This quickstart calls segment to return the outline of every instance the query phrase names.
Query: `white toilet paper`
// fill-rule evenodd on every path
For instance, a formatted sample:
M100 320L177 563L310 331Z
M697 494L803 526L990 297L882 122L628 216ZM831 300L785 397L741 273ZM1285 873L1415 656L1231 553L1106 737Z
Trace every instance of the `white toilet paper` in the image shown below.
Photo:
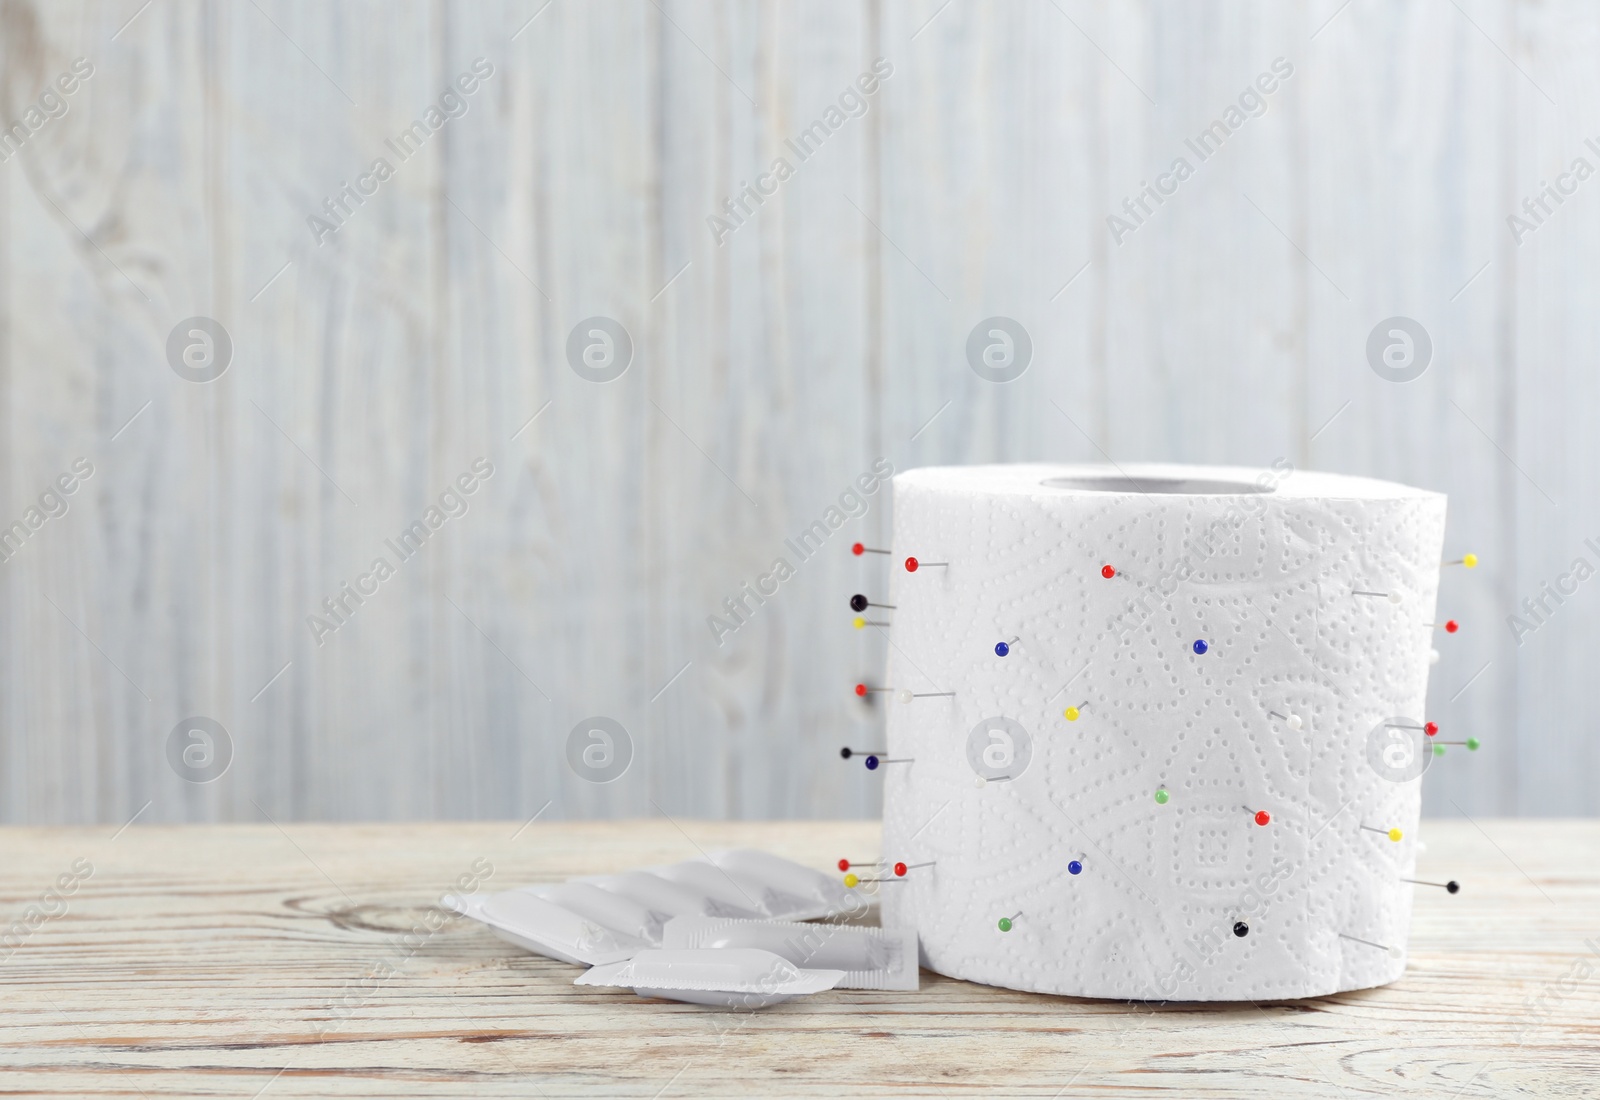
M929 865L883 885L884 923L916 928L924 965L943 974L1004 987L1081 996L1159 1000L1236 1000L1320 995L1386 983L1403 973L1421 772L1432 758L1421 730L1445 515L1444 496L1376 480L1296 471L1281 461L1273 468L995 466L917 469L896 476L889 604L895 605L884 696L889 757L913 762L885 765L884 859ZM955 695L898 702L902 691Z

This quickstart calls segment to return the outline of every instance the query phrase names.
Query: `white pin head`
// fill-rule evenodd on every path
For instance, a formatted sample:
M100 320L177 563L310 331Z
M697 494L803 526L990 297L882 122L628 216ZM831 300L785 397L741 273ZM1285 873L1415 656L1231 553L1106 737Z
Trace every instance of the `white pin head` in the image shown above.
M1286 721L1287 726L1292 730L1301 730L1303 723L1301 718L1298 714L1290 713Z
M1398 605L1402 602L1403 598L1402 594L1397 590L1388 592L1388 601L1392 604Z
M1435 649L1430 649L1429 660L1430 665L1437 664L1440 660L1441 656L1439 651Z
M913 693L908 689L901 689L897 695L898 700L903 704L908 704L912 702L914 697Z

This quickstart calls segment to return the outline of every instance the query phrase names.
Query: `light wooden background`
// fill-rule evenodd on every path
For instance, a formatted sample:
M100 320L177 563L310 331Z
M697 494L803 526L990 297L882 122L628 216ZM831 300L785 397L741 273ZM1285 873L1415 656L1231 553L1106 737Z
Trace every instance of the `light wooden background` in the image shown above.
M1600 581L1589 582L1519 648L1504 620L1600 536L1595 501L1600 182L1589 182L1519 247L1504 219L1598 134L1600 10L1577 0L1186 2L584 3L0 3L0 119L10 123L79 55L96 74L0 173L0 519L9 524L79 455L95 475L0 571L0 820L39 822L524 816L853 816L878 812L872 778L835 755L876 728L847 688L882 665L881 642L849 629L845 597L882 575L845 551L887 530L880 498L721 648L705 620L880 455L896 466L1026 459L1271 463L1393 477L1450 493L1449 548L1481 554L1483 567L1450 572L1440 600L1468 628L1441 644L1429 716L1486 748L1445 757L1427 779L1430 813L1593 814L1600 809L1592 671ZM480 455L498 472L446 528L319 648L305 620ZM1296 73L1146 226L1116 246L1104 219L1281 55ZM895 66L865 117L848 122L721 248L704 221L880 55ZM455 119L320 248L304 222L480 55L496 72ZM594 713L623 722L638 750L627 776L604 787L579 780L563 761L568 729ZM597 313L621 319L637 348L627 374L604 387L579 379L563 357L568 331ZM1422 321L1437 349L1427 374L1404 387L1379 379L1364 359L1368 331L1396 313ZM1036 361L1009 387L979 381L963 357L967 332L995 313L1027 326ZM235 756L225 777L204 787L179 780L164 755L173 723L198 713L228 728ZM197 313L222 320L236 348L223 378L196 386L167 368L167 333Z

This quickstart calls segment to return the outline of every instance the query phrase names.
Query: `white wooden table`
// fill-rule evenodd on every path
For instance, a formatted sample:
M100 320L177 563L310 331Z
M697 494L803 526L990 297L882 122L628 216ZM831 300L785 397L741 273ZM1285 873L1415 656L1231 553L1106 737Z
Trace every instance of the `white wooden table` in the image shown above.
M695 856L697 846L759 845L817 866L876 852L877 823L725 823L655 820L624 823L216 826L0 830L0 936L0 1094L62 1096L474 1096L939 1095L1265 1097L1273 1096L1600 1096L1600 823L1549 821L1424 822L1422 878L1460 878L1462 894L1420 893L1405 979L1384 989L1279 1004L1150 1006L1035 996L924 975L919 993L835 991L752 1014L641 1000L626 992L572 986L578 969L519 952L459 918L427 932L431 907L459 876L492 866L485 889ZM64 876L74 891L59 902L41 896Z

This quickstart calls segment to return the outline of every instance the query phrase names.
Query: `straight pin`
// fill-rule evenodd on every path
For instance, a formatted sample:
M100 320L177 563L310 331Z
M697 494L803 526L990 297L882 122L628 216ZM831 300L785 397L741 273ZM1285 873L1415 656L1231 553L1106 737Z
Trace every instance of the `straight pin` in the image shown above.
M1391 604L1398 604L1402 602L1403 597L1401 593L1397 591L1382 592L1374 591L1353 590L1352 595L1359 596L1387 598Z
M887 555L892 553L886 549L870 548L859 542L855 542L851 548L854 555L859 556L867 553Z
M1000 657L1004 657L1009 654L1011 646L1015 644L1019 639L1015 636L1008 640L996 643L994 650L995 654Z
M865 763L867 770L876 770L880 764L884 765L896 763L904 763L915 762L915 758L881 758L874 754L866 757Z
M1337 933L1340 937L1385 951L1393 958L1399 959L1403 953L1398 946L1388 946L1372 941L1342 933Z
M1452 895L1458 893L1460 889L1460 885L1456 880L1451 880L1444 883L1429 882L1421 880L1416 880L1402 877L1400 881L1416 884L1442 888Z
M1437 734L1439 727L1435 722L1428 721L1420 725L1415 724L1393 723L1386 724L1385 728L1400 729L1421 730L1427 736L1431 738Z
M870 687L863 683L857 683L854 690L857 696L864 697L870 694L888 692L894 690L886 687Z
M893 610L897 606L871 602L864 594L855 594L850 597L850 608L857 613L865 611L868 607L874 607Z
M884 621L871 621L859 616L852 619L852 625L858 630L863 629L868 626L879 627L888 627L892 625L888 622Z
M908 572L916 572L919 568L938 567L948 567L949 562L923 562L913 556L906 558L904 563L905 567Z
M1075 706L1069 706L1063 710L1063 716L1069 721L1077 721L1083 710L1089 706L1088 700Z
M1294 730L1298 730L1302 728L1303 722L1300 716L1291 712L1287 715L1280 714L1275 711L1269 711L1269 715L1285 722L1289 729Z
M1009 932L1014 926L1016 920L1020 918L1023 912L1019 912L1010 917L1003 917L998 920L998 929L1002 932Z
M1457 633L1461 626L1456 620L1450 619L1443 623L1429 623L1423 624L1432 628L1442 629L1451 634Z
M916 693L906 689L901 689L896 696L902 704L908 704L917 698L940 697L954 697L955 692Z
M1359 826L1362 830L1374 832L1386 836L1391 842L1399 842L1403 835L1401 830L1397 828L1393 828L1385 829L1367 826L1363 824Z
M1466 553L1463 558L1447 561L1443 561L1441 565L1448 566L1460 565L1470 569L1476 567L1478 563L1478 558L1476 554L1470 553Z

